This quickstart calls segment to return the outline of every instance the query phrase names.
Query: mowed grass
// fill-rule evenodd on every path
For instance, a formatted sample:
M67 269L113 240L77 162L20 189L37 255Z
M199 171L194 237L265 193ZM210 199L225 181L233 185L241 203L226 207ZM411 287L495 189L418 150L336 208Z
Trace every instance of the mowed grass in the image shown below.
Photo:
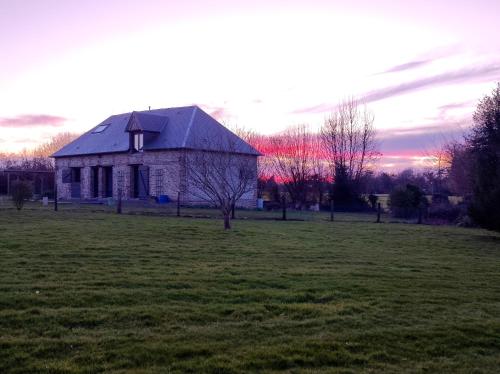
M89 212L3 209L0 213L0 373L84 373L105 372L128 373L171 372L318 372L367 373L384 372L497 373L500 367L500 235L481 230L389 223L375 224L364 220L294 222L235 220L233 230L224 233L220 220L121 215Z

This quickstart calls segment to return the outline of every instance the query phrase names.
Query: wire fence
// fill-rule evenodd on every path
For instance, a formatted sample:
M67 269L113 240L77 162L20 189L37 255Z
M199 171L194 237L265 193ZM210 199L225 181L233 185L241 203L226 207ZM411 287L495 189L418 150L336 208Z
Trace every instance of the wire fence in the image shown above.
M154 200L123 200L120 207L119 202L110 198L106 200L90 201L81 200L57 201L57 211L80 213L101 213L149 216L181 217L190 218L221 219L222 215L221 211L215 207L194 206L185 202L178 204L177 202L159 203ZM288 206L284 212L282 207L271 209L254 209L234 208L234 220L240 220L301 221L311 222L316 221L333 221L356 222L392 222L396 221L388 213L382 210L379 218L376 210L371 211L351 213L334 211L332 216L332 212L323 210L319 211L304 209L294 209ZM55 210L54 200L27 201L23 209L32 210ZM15 210L13 203L8 196L0 196L0 210Z

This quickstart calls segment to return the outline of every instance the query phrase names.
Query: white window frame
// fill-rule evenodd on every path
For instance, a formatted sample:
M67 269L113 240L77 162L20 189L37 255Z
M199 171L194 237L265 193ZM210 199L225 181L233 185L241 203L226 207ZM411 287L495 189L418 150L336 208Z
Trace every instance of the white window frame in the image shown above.
M134 140L134 150L138 152L142 152L143 150L143 148L144 138L143 133L136 132L138 133L134 133L133 142Z

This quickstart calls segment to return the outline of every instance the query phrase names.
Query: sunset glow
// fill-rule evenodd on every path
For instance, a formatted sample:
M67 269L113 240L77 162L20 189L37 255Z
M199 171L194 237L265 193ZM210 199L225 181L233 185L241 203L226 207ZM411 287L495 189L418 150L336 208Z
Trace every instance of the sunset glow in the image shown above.
M141 110L196 104L222 122L269 134L281 131L291 124L307 123L313 129L318 129L340 100L352 95L365 102L374 113L382 155L380 162L381 169L424 166L428 153L445 141L460 136L470 126L472 114L478 100L500 80L500 2L496 0L412 2L390 1L219 1L210 3L199 1L89 1L0 1L0 41L3 65L0 71L0 152L14 152L37 145L59 132L84 132L112 114Z

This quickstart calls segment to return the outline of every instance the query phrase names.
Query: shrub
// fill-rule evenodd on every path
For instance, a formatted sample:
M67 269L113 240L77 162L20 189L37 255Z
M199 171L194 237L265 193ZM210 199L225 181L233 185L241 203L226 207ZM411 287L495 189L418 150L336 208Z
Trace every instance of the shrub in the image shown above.
M418 213L418 208L425 207L429 204L422 191L416 186L408 184L404 187L396 187L390 194L388 203L394 216L400 218L410 218L416 216Z
M11 195L14 204L17 210L21 210L24 204L25 200L32 197L32 192L31 183L24 181L17 181L12 184Z
M459 218L465 215L466 211L465 206L459 205L453 205L446 201L433 202L433 203L429 207L427 217L432 220L436 220L449 223L453 223L458 222Z

